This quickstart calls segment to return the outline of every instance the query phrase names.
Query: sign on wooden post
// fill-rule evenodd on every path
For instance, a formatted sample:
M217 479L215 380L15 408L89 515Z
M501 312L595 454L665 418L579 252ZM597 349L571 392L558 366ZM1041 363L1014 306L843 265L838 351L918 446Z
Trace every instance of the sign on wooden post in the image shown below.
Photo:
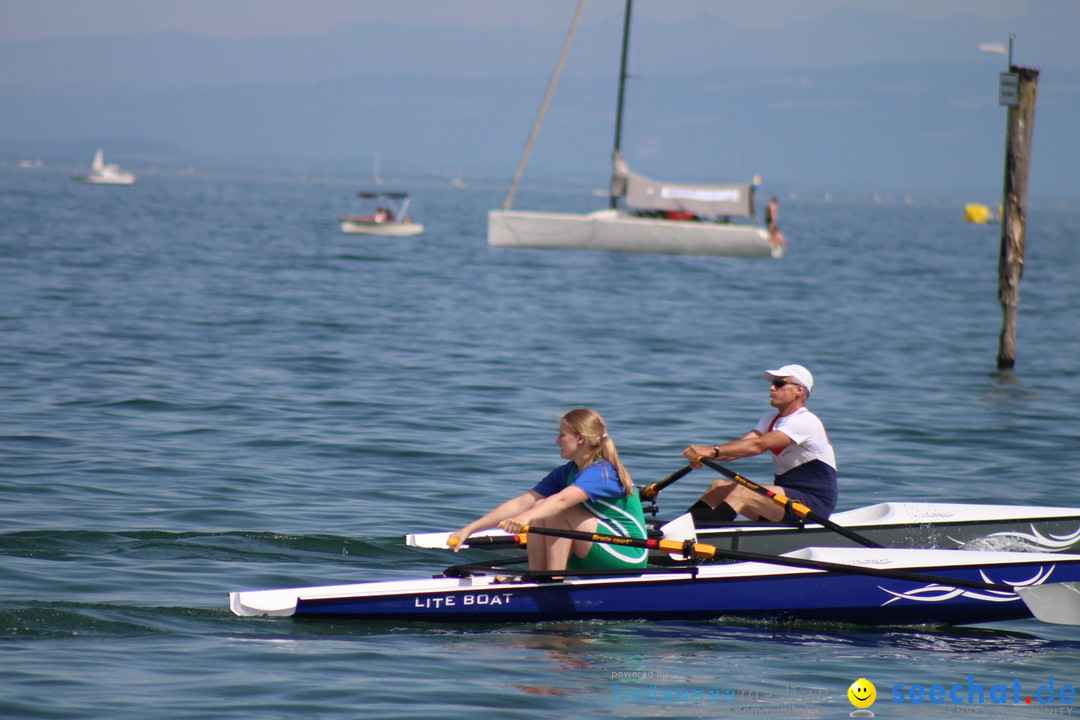
M1019 76L1015 73L1001 73L999 80L999 105L1011 107L1017 106L1019 102Z

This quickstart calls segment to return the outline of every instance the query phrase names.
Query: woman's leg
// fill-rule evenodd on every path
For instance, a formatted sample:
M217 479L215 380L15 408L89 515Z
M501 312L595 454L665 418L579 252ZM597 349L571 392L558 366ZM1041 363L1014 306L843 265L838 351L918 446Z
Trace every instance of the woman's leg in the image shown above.
M542 535L535 535L529 538L527 550L530 570L560 571L566 569L570 551L580 558L587 555L592 546L592 542ZM575 505L558 514L534 523L538 527L593 533L597 530L597 518L579 505Z

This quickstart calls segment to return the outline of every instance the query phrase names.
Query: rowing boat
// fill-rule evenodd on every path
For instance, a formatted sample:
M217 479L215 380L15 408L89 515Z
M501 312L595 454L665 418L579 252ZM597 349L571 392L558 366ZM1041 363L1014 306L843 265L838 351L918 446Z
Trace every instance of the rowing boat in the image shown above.
M886 502L832 514L830 520L885 547L1062 552L1080 549L1080 508L1064 508L946 503ZM732 549L778 554L809 546L847 547L856 545L853 541L816 523L777 523L731 522L685 530L686 517L667 523L651 523L653 535L681 540L694 535L700 541ZM489 549L514 548L513 537L496 528L470 537L469 546ZM407 546L447 549L448 532L406 534Z
M453 623L492 623L534 621L665 619L713 620L727 618L824 621L870 625L974 624L1036 617L1047 622L1080 623L1080 555L978 551L871 548L806 548L779 556L755 556L748 553L720 550L720 556L746 558L742 562L661 568L624 574L531 573L490 566L457 566L434 578L230 593L230 609L238 616L342 617L355 619Z

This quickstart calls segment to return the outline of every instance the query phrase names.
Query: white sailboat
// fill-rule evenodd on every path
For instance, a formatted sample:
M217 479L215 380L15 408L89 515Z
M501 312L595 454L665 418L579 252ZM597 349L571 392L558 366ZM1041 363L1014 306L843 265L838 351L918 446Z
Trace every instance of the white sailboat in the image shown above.
M756 182L718 185L661 182L632 173L620 150L622 112L632 0L627 0L625 17L609 208L586 214L517 211L510 208L524 158L501 210L489 211L487 240L491 246L607 250L613 251L763 257L781 257L783 249L770 244L768 230L755 219L754 200ZM554 77L526 150L526 158L554 85ZM555 73L557 77L573 34L573 27ZM579 5L575 26L581 12Z
M102 150L98 148L93 159L90 172L86 175L76 175L71 178L76 181L91 184L116 185L133 185L137 179L133 173L120 169L118 165L105 163Z

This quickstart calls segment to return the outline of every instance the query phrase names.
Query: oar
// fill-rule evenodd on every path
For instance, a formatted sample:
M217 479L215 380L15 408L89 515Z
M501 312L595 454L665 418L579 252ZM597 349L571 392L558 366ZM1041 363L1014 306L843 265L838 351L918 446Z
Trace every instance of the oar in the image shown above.
M406 534L407 546L437 549L457 546L448 544L449 533ZM692 471L691 467L687 465L658 482L649 485L640 489L639 496L641 500L652 500L663 490ZM665 524L661 529L665 538L675 537L680 540L696 533L687 514ZM516 545L514 537L507 535L497 535L493 536L472 536L464 544L472 548Z
M406 535L406 546L433 549L447 549L450 533L446 532L410 534ZM503 534L497 535L475 535L469 538L465 544L472 548L485 547L514 546L516 545L512 536Z
M526 525L516 537L519 544L524 544L529 533L633 547L640 547L684 554L691 553L697 557L740 560L840 573L862 575L941 585L950 587L992 591L1017 594L1036 618L1045 622L1059 624L1080 625L1080 582L1045 583L1037 586L1017 587L1001 584L944 577L904 570L895 570L726 549L700 543L671 541L659 539L643 539L550 528L534 528Z
M694 542L691 540L681 541L656 538L636 538L553 528L533 527L526 525L514 536L519 544L524 544L529 533L604 543L608 544L660 550L669 553L675 553L685 556L712 558L719 549L713 546Z
M670 485L691 472L694 469L688 465L658 482L651 484L641 489L639 493L640 500L652 500L663 490Z
M855 542L867 547L879 548L884 546L849 529L843 527L816 513L800 502L789 498L779 492L772 491L711 460L703 458L697 458L701 463L713 469L737 483L755 492L773 500L782 507L789 508L798 516L821 525Z

